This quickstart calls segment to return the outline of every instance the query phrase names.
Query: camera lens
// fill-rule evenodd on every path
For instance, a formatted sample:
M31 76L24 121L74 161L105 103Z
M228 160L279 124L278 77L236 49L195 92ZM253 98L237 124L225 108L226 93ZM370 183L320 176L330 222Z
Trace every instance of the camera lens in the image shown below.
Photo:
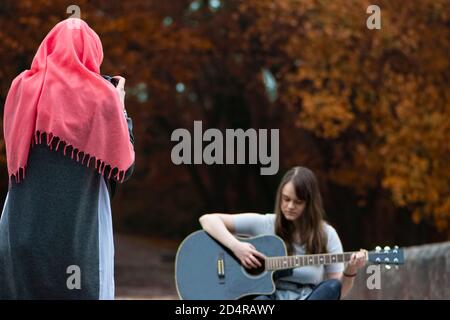
M116 79L110 76L106 75L102 75L103 78L109 82L114 86L116 87L118 83L118 79Z

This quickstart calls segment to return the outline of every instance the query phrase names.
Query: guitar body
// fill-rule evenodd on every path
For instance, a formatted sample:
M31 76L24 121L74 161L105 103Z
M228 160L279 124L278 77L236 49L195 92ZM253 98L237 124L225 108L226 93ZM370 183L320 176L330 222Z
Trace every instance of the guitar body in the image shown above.
M287 256L287 251L283 240L275 235L265 235L249 238L237 238L241 241L250 243L268 259L261 260L263 267L257 268L245 269L231 251L202 230L189 235L180 245L176 256L175 267L175 280L178 294L181 299L198 300L229 300L249 298L255 295L271 295L275 290L274 280L291 275L293 268L311 265L321 265L348 262L355 252L345 252L291 256ZM375 251L365 252L365 259L371 263L398 266L404 263L404 251L396 246L392 249L387 246L383 249L377 247ZM266 260L268 264L267 269L264 264Z
M231 300L238 299L253 295L267 295L275 292L275 286L273 281L274 271L267 271L262 268L246 270L230 250L219 243L204 231L200 230L191 234L181 243L176 256L175 269L175 278L178 294L181 299L196 300ZM237 238L241 241L249 242L259 251L268 257L275 256L287 256L286 248L282 239L274 235L264 235L251 238Z

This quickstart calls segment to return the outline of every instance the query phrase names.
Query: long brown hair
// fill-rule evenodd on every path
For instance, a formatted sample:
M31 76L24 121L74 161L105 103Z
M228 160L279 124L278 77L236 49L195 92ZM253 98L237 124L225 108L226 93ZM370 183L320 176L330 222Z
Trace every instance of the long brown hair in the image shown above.
M326 247L327 239L324 227L324 217L325 213L323 207L322 199L315 174L308 168L298 166L289 170L282 179L277 191L275 207L276 220L275 221L275 233L285 241L289 255L293 255L293 245L295 232L299 233L301 244L306 244L306 253L311 254L322 253L326 252ZM283 187L289 182L292 182L298 199L305 201L305 207L303 212L299 218L293 222L287 220L284 216L281 210L281 195Z

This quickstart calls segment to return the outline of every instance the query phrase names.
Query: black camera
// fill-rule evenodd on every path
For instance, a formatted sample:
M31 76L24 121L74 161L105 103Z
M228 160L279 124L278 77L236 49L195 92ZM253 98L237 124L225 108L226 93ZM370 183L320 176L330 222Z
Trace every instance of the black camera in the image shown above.
M102 75L103 78L109 82L115 87L117 87L118 83L119 83L119 79L111 77L111 76L106 75Z

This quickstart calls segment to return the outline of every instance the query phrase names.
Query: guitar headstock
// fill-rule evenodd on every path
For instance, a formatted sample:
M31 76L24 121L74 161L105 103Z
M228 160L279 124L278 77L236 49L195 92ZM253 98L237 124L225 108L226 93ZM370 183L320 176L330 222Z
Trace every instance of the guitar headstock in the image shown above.
M404 251L397 246L391 249L389 246L384 247L384 249L378 246L374 250L368 253L368 261L377 264L381 264L385 265L386 269L390 269L392 264L396 266L404 264Z

